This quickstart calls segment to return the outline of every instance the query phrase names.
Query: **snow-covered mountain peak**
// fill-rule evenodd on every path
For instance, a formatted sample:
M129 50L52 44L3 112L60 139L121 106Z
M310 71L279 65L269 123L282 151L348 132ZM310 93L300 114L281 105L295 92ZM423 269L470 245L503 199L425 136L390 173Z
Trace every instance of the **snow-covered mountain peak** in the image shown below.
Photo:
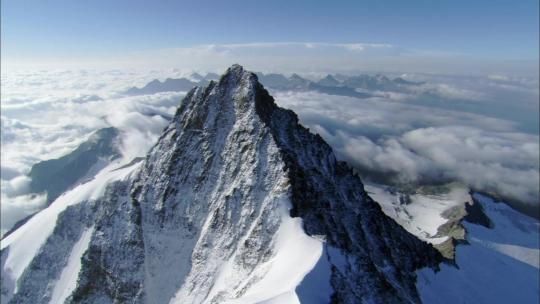
M258 83L258 78L255 74L246 70L239 64L234 64L226 70L226 71L220 78L218 84L222 89L224 87L247 90L245 92L253 91Z
M384 214L378 204L367 195L360 180L345 163L337 161L330 146L299 124L296 113L278 107L254 74L234 64L218 81L191 90L181 103L174 117L144 161L119 170L112 164L101 171L96 178L67 192L13 233L2 244L2 302L135 303L259 303L269 301L284 303L304 303L418 302L415 270L424 267L436 267L441 258L436 250L407 232Z

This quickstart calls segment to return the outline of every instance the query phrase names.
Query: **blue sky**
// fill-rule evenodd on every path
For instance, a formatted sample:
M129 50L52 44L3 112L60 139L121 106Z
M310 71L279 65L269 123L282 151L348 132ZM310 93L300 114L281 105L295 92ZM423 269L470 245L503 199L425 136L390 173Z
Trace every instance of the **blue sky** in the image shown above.
M73 58L120 56L125 53L159 49L192 47L197 45L266 42L377 43L391 45L404 50L451 54L500 61L538 62L539 42L539 0L501 1L268 1L132 1L2 0L2 56L5 61L68 56Z

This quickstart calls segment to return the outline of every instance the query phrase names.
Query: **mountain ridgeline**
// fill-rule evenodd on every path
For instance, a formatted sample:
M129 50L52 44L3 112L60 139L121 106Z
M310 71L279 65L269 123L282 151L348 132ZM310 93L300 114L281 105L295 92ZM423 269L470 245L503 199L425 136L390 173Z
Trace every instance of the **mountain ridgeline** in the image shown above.
M257 73L259 82L268 88L278 90L301 91L312 91L329 95L354 97L355 98L367 98L375 96L373 92L380 91L387 91L400 92L415 86L422 85L422 82L416 82L408 81L400 77L392 79L382 75L375 75L373 76L364 74L352 76L338 75L334 76L328 75L318 81L312 81L302 77L297 74L293 74L289 77L279 74L271 73L267 74L261 73ZM156 79L141 87L133 87L126 90L123 94L130 95L136 95L153 94L163 92L185 92L197 86L204 86L208 85L209 81L218 79L216 74L210 73L204 76L195 73L190 75L190 79L184 78L168 78L162 82Z
M118 145L118 130L112 127L97 130L87 141L86 141L69 154L56 159L47 160L39 162L32 166L28 176L31 178L30 191L36 193L47 192L47 203L53 202L60 195L78 182L83 182L86 176L96 172L103 168L105 164L120 156Z
M331 148L320 136L311 133L299 123L295 113L278 107L254 74L235 64L216 82L190 90L179 106L174 117L144 161L114 172L131 172L123 178L109 183L101 197L70 201L68 195L35 216L2 242L2 303L40 303L54 301L77 303L257 303L288 295L310 304L293 290L309 270L284 265L290 257L288 249L296 242L287 242L296 230L290 223L301 219L300 231L312 243L325 248L319 258L331 267L326 281L333 289L326 302L339 303L419 303L420 298L416 289L416 270L426 267L436 268L443 258L433 247L410 234L383 213L380 206L367 195L360 180L345 163L337 161ZM56 224L46 234L38 224L54 212ZM24 248L25 235L39 231L42 238L34 237L31 250ZM81 260L72 279L66 279L65 269L70 269L72 260ZM282 285L286 278L295 278L289 286Z

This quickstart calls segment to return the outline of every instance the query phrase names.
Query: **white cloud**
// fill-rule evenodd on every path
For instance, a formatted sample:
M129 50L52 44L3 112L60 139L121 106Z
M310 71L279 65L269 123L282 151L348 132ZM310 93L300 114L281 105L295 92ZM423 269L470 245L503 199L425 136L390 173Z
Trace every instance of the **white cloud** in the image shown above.
M276 101L281 105L292 109L299 114L301 121L319 134L332 145L339 157L360 168L360 171L382 174L396 182L407 183L429 183L459 180L466 183L478 190L491 192L532 205L539 205L539 135L519 132L515 122L462 111L445 109L432 104L409 103L411 97L392 99L391 95L375 98L359 99L312 93L299 93L285 92L275 94Z
M1 195L0 214L0 219L2 224L0 228L0 235L4 234L20 220L40 210L43 206L46 199L46 195L35 195L33 194L10 197L3 194Z
M343 139L345 148L343 152L355 163L361 166L375 171L384 172L394 175L402 182L426 182L454 180L460 180L477 189L495 193L533 204L538 204L539 178L538 169L539 165L537 137L520 135L516 136L511 133L498 133L483 131L477 128L452 127L435 127L415 129L396 137L386 138L373 142L366 138Z
M96 129L113 126L121 130L121 151L126 162L138 156L144 156L160 134L168 121L167 117L173 114L184 93L165 93L150 95L125 97L118 93L137 82L143 84L155 77L161 77L163 71L146 73L107 71L42 71L3 75L2 85L1 108L2 155L1 162L2 175L1 200L3 232L19 220L40 209L45 201L45 196L28 194L30 179L25 176L32 165L39 161L59 157L72 151ZM184 72L167 70L166 75Z
M9 180L10 181L2 181L3 192L7 195L11 197L20 195L24 194L28 192L31 179L26 176L21 175Z
M390 175L403 182L429 180L454 179L463 181L479 189L490 190L538 205L538 135L521 133L518 122L485 115L483 111L497 105L498 100L493 98L495 89L498 96L522 96L524 101L512 100L515 107L525 104L534 104L538 89L525 79L484 79L414 74L407 74L407 78L413 80L429 80L426 84L401 93L377 92L378 96L366 99L333 96L309 92L271 92L279 104L297 112L302 122L323 136L334 148L340 157L363 169ZM164 117L173 114L184 93L166 93L128 97L118 94L130 86L141 86L156 78L188 76L192 71L188 66L181 69L172 68L145 70L128 69L118 70L62 70L2 72L1 90L2 174L2 229L40 208L45 200L43 196L27 195L28 179L23 176L33 164L40 160L55 158L72 151L96 129L112 125L122 130L122 151L127 162L137 156L143 156L160 134L167 121ZM167 54L175 54L176 58L199 58L192 65L202 64L199 73L214 69L214 65L201 62L215 59L217 64L242 57L254 64L264 54L271 66L277 60L293 72L296 67L303 66L305 73L313 72L305 67L327 51L353 56L372 56L371 52L381 52L389 56L402 51L390 45L301 43L263 44L212 45L165 51L163 60L171 60ZM455 107L454 100L464 100L467 109L471 106L477 106L481 111L465 111ZM287 57L292 51L302 55L307 48L315 52L300 59ZM248 54L255 48L264 49L253 58ZM429 103L431 99L441 103L437 105ZM433 98L419 99L427 94ZM328 66L336 63L329 59ZM277 69L279 64L268 68Z
M435 84L430 83L421 85L409 87L408 90L416 94L429 94L448 99L476 100L483 100L487 97L481 92L457 87L452 85L442 83Z

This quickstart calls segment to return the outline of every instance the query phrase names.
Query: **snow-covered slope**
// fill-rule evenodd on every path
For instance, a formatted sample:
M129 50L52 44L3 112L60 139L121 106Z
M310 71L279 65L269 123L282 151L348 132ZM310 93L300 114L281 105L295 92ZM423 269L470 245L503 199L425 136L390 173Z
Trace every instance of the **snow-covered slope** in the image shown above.
M489 227L465 221L464 225L467 231L467 244L458 245L456 249L456 256L455 265L442 264L441 271L436 273L429 269L423 269L419 271L419 278L418 287L421 298L424 303L540 303L540 276L539 272L540 246L539 232L540 226L539 221L517 212L503 203L494 202L491 198L477 193L473 195L476 204L480 204L491 223Z
M21 296L12 300L16 303L43 302L50 297L53 290L58 290L55 282L61 278L64 269L69 266L71 253L76 251L77 243L85 235L84 233L93 223L94 218L88 215L85 210L93 207L97 198L102 197L107 186L113 182L127 178L137 168L137 164L121 169L115 169L119 164L114 162L103 169L91 180L67 192L59 197L48 207L38 213L11 234L1 240L2 251L1 256L2 274L1 289L2 303L7 303L14 293ZM37 277L49 281L41 282L32 281ZM64 282L62 283L68 285L73 283ZM69 276L74 280L78 277ZM35 295L31 297L26 293Z
M2 303L44 303L64 300L68 303L299 303L312 303L333 301L337 303L403 303L420 301L416 288L416 270L425 267L436 267L441 258L437 251L405 230L384 214L379 206L366 193L361 182L344 163L337 161L330 147L318 136L299 125L295 113L277 107L255 75L235 64L218 81L190 91L182 102L173 119L144 161L127 166L114 163L105 168L93 179L67 192L1 242Z
M430 269L423 269L419 271L418 289L423 303L539 303L540 265L540 222L511 209L506 203L496 202L487 196L476 193L470 196L468 189L456 183L440 188L438 193L418 193L407 195L389 187L378 185L370 185L366 187L369 194L381 204L385 213L393 218L410 232L422 239L435 245L439 249L449 249L439 246L451 238L456 236L451 229L444 229L457 220L460 224L454 223L459 231L460 240L455 247L455 254L450 257L454 260L441 264L441 271L435 272ZM452 213L453 209L461 212ZM453 214L461 217L452 218Z
M367 184L366 188L370 196L374 198L381 206L385 214L392 218L408 231L423 240L433 245L445 258L450 259L454 258L456 244L465 239L465 230L461 224L462 219L467 215L466 205L473 206L469 188L460 183L450 183L446 185L417 187L414 191L376 184Z
M409 194L402 193L390 187L372 184L367 184L366 189L370 196L380 204L384 212L395 220L408 231L423 240L432 244L440 244L448 240L450 236L442 233L438 229L450 220L444 215L452 209L458 207L464 207L465 203L472 203L468 188L461 186L456 186L446 191L440 193L426 194L419 193Z

